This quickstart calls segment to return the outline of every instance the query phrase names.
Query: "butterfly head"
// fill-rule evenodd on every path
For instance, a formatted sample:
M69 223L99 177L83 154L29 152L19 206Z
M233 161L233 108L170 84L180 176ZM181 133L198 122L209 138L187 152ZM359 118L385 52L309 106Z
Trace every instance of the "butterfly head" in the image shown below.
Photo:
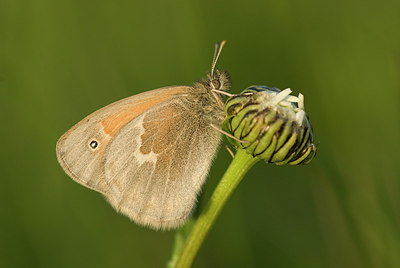
M230 88L230 78L228 72L223 70L216 69L214 72L208 72L207 77L200 80L196 82L196 86L197 85L203 88L208 92L205 93L210 93L214 92L218 93L218 91L228 91Z
M203 92L212 97L219 106L223 106L223 103L221 99L220 94L224 94L224 92L229 90L230 86L230 81L229 74L225 71L216 68L216 64L218 60L220 54L226 42L225 40L218 44L217 42L215 49L212 63L211 67L211 71L208 73L206 78L199 81L194 85L198 88L203 88Z
M216 44L214 55L210 72L208 72L206 77L196 82L192 88L192 91L188 98L190 103L195 104L192 110L202 116L206 122L218 125L220 125L225 117L224 110L224 104L221 95L228 95L225 93L230 87L230 79L227 72L216 68L216 63L218 59L225 42L224 40L221 44Z
M230 87L230 79L229 74L225 71L217 69L213 73L211 72L207 74L207 78L206 82L209 84L207 85L211 90L228 91Z

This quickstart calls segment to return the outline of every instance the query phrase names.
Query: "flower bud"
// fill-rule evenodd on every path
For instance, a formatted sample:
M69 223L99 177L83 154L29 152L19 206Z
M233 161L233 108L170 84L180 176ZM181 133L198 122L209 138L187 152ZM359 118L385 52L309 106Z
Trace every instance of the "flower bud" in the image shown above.
M288 163L292 165L307 164L313 159L316 154L316 147L313 142L313 134L312 127L304 110L304 96L300 94L296 97L289 94L293 91L289 89L281 90L264 86L251 86L238 95L231 97L226 101L225 108L226 117L223 125L223 129L242 142L240 142L228 137L228 140L237 147L245 149L248 153L269 163L282 164Z

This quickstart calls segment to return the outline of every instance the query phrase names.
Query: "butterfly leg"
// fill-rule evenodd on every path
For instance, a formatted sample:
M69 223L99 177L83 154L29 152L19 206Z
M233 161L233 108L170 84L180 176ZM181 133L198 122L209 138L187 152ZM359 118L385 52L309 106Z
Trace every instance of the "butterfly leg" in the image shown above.
M212 124L209 125L212 127L223 134L241 143L251 143L248 141L244 141L239 139L235 137L229 133Z

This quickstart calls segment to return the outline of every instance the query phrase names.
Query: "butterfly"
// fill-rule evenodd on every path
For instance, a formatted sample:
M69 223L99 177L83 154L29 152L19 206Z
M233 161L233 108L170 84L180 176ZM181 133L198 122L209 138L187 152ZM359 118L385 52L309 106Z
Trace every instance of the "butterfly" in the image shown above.
M224 119L224 106L221 95L230 88L230 80L227 72L215 68L219 56L225 41L215 48L211 69L206 78L195 82L193 86L173 86L160 88L132 96L113 103L92 113L74 126L59 139L56 146L57 158L62 168L72 179L86 187L101 193L115 209L125 215L138 224L155 229L172 229L181 226L190 215L196 202L197 196L205 180L220 143L222 132L218 130Z

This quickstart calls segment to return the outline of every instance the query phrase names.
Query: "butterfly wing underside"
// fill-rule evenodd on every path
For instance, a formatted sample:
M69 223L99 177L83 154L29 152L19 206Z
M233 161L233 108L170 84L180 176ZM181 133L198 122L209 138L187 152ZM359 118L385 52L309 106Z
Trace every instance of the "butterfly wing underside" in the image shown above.
M182 101L187 95L190 87L181 86L158 89L130 97L110 105L88 116L61 137L57 145L57 153L59 161L68 175L81 184L103 194L115 209L126 215L137 223L159 229L174 228L182 224L189 215L194 205L198 193L207 175L211 162L219 144L220 134L214 130L196 114L187 109ZM93 140L98 144L96 148L89 146Z

